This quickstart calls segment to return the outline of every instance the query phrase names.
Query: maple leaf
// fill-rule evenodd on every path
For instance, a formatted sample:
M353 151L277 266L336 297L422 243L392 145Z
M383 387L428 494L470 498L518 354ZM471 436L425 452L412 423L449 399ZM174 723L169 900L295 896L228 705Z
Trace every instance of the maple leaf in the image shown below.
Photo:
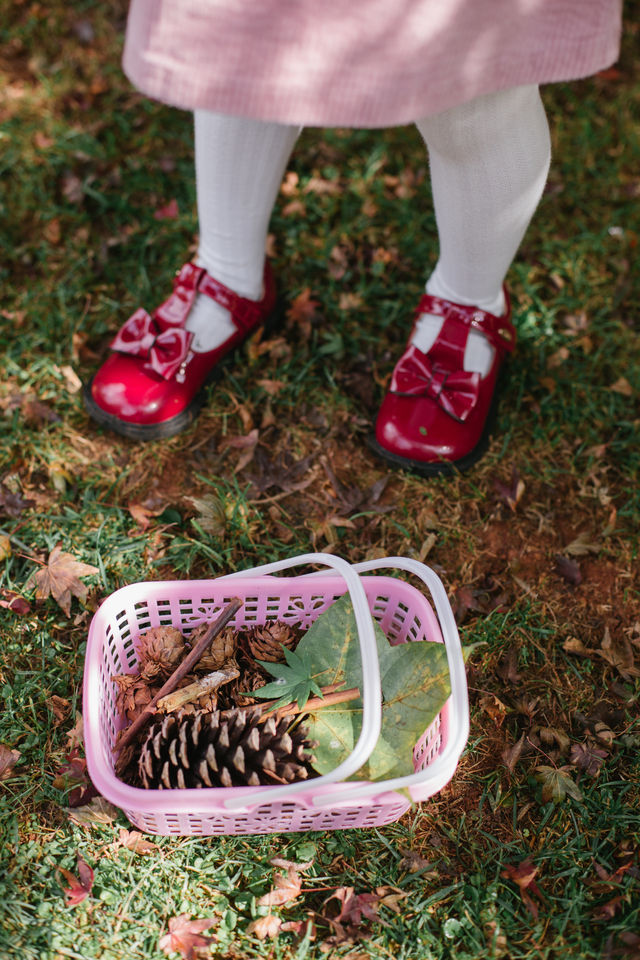
M92 798L100 794L90 780L87 771L86 760L80 756L78 750L74 749L68 754L66 763L58 769L57 773L52 785L57 789L64 791L70 791L67 798L67 803L73 808L88 804Z
M535 768L537 778L542 786L542 798L544 802L554 801L559 802L565 799L567 795L578 801L582 800L581 791L570 775L571 768L567 766L556 768L546 765L541 765Z
M275 681L268 683L259 689L252 691L249 695L263 699L278 698L270 709L274 710L281 706L285 706L295 701L299 709L303 708L312 693L321 698L323 697L322 690L314 679L311 672L311 662L308 653L292 651L283 646L283 652L287 663L276 663L259 660L256 661L261 667L275 677Z
M556 572L564 579L568 582L577 586L582 582L582 576L579 565L576 561L559 554L555 556Z
M3 743L0 743L0 782L9 778L13 775L13 769L17 763L21 755L20 751L10 748Z
M99 572L97 567L78 561L69 553L63 551L59 543L50 554L47 563L29 578L28 585L33 580L36 584L36 599L43 600L52 595L68 618L70 616L72 595L76 597L82 602L86 600L88 589L78 578L88 576Z
M570 759L571 764L583 770L589 775L593 777L597 776L604 760L609 755L608 751L595 747L589 743L579 744L575 743L571 746Z
M130 502L127 506L128 511L140 529L145 530L150 526L152 518L159 516L165 509L166 503L158 497L148 497L144 502Z
M301 880L294 866L290 866L285 874L277 874L274 879L274 886L269 892L258 899L257 905L271 907L276 906L280 906L293 900L298 896L301 890Z
M505 748L502 754L502 759L510 774L513 774L515 766L521 755L525 740L525 734L522 734L519 740L510 748Z
M187 497L198 512L198 516L196 520L197 524L202 531L216 537L223 537L226 531L227 525L227 520L224 505L218 496L214 494L207 494L200 498L196 497Z
M247 934L252 934L260 940L277 937L282 926L282 919L272 914L268 914L258 918L250 923L247 929Z
M31 607L28 601L15 592L7 589L2 589L1 592L0 607L7 609L18 615L28 615L31 611Z
M79 854L77 856L77 867L78 875L77 877L69 871L61 867L58 868L59 872L63 875L69 885L63 889L65 896L67 906L75 906L83 901L90 893L93 885L94 877L94 872Z
M534 879L539 869L534 866L531 860L528 858L519 864L511 864L505 865L505 869L501 871L501 875L515 883L518 887L524 904L536 920L538 919L538 907L531 895L532 894L541 899L542 895Z
M298 326L304 339L309 339L311 333L312 321L318 314L319 301L313 299L311 295L311 290L308 286L293 300L286 314L289 326Z
M640 670L635 666L633 649L628 638L624 636L618 636L612 638L609 628L607 627L600 645L600 650L596 653L617 670L624 679L629 679L640 676Z
M137 831L130 831L121 827L119 833L118 840L114 842L113 847L116 849L123 847L134 853L145 855L155 853L159 851L159 847L155 844L147 840L141 832Z
M169 932L159 940L158 947L167 954L178 951L185 960L195 960L198 948L206 947L214 942L214 938L201 936L202 932L214 924L215 919L199 919L191 920L189 914L182 914L169 920Z
M19 517L23 511L35 505L35 501L22 498L20 493L13 493L4 483L0 483L0 510L7 516L15 518Z
M82 713L77 712L73 728L66 733L68 748L73 751L74 749L83 747L84 743L83 720Z
M389 476L383 476L364 491L357 486L348 487L337 478L327 460L323 459L322 464L336 495L330 502L333 509L343 516L347 516L356 511L360 513L367 511L382 513L388 512L393 509L393 505L379 506L378 502L389 480Z

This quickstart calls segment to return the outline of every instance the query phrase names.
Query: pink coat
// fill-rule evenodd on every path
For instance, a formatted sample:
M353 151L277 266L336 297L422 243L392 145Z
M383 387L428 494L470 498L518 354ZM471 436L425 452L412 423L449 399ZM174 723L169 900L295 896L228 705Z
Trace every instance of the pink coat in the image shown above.
M622 0L131 0L123 67L134 84L147 95L185 109L199 108L291 124L372 127L404 124L478 96L517 85L567 80L589 75L612 64L618 56Z

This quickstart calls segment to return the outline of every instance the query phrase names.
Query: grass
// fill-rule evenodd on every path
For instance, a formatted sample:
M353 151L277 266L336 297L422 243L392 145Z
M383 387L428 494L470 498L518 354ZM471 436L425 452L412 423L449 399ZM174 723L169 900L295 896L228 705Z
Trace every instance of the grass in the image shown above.
M21 752L20 762L0 787L0 957L40 960L156 957L170 917L215 917L215 957L321 958L330 929L320 922L315 942L285 934L262 943L246 931L274 877L273 855L314 863L304 877L302 895L281 914L300 921L343 884L363 893L385 885L407 894L350 944L329 948L331 955L405 960L638 956L638 863L607 880L638 846L638 680L598 655L579 658L564 648L570 637L599 652L606 633L638 655L638 425L640 285L638 279L638 142L637 3L628 3L624 51L616 73L543 91L553 133L554 160L548 188L508 278L519 336L490 453L472 473L447 481L390 475L379 513L363 494L387 472L365 449L367 432L437 247L425 154L415 130L303 132L272 221L274 259L282 297L276 324L226 367L196 425L183 435L139 448L91 426L66 368L86 379L98 364L117 325L137 306L157 304L196 242L190 118L133 93L118 68L124 4L85 2L72 5L10 3L12 28L1 27L0 275L3 292L0 481L34 504L13 516L0 506L2 586L31 600L30 615L0 611L0 741ZM423 557L441 574L459 613L465 641L486 641L468 665L473 730L454 781L440 794L382 830L210 839L158 838L159 852L146 859L112 845L126 819L88 830L67 821L64 792L53 786L78 709L88 622L99 601L134 580L213 576L312 548L340 553L353 561L396 553ZM35 604L28 578L56 544L97 568L85 606L74 600L70 619L50 600ZM92 896L76 907L65 907L59 869L75 870L78 851L96 870ZM583 799L545 803L535 767L567 765ZM570 746L591 743L598 721L612 734L597 777L570 765ZM538 869L537 920L504 870L529 858ZM593 547L577 557L583 581L576 586L558 574L555 560L584 532ZM259 429L255 460L237 470L239 453L224 442ZM291 302L306 289L316 304L308 329L286 317ZM364 492L354 510L341 503L322 465L325 457L342 484ZM282 472L308 456L307 489L287 495ZM217 532L209 534L190 497L218 497ZM511 485L514 468L525 489L512 509L495 484ZM136 526L129 505L156 502L146 530ZM402 864L407 849L423 857L432 867L412 874ZM525 734L525 748L510 772L502 755ZM61 721L47 704L55 694L69 702ZM175 198L178 217L159 220L153 215ZM282 384L273 396L260 381Z

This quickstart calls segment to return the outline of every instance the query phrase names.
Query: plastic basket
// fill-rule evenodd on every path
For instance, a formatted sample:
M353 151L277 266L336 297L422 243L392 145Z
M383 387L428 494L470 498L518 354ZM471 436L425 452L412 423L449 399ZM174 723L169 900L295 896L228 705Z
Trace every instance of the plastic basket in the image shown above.
M451 778L467 739L469 726L466 681L458 632L444 588L435 573L419 562L395 557L350 566L344 559L325 554L308 554L212 580L151 582L128 585L108 597L95 614L89 632L84 677L83 708L87 764L92 781L103 796L121 808L137 828L155 834L194 835L248 834L380 826L398 819L414 801L423 801L441 789ZM282 786L215 788L180 790L146 790L129 786L115 777L113 747L122 722L116 712L114 675L137 670L135 640L148 627L171 624L188 636L195 627L214 618L233 596L241 597L243 605L230 624L239 627L281 619L305 629L348 588L353 601L363 666L363 731L350 757L330 773L315 779ZM382 782L344 781L364 763L374 747L380 731L381 695L373 624L375 618L391 642L445 642L451 681L451 696L414 746L414 774ZM359 576L383 568L399 568L417 575L430 592L435 611L422 592L400 579L380 575ZM324 564L331 569L299 576L272 576L274 572L305 563Z

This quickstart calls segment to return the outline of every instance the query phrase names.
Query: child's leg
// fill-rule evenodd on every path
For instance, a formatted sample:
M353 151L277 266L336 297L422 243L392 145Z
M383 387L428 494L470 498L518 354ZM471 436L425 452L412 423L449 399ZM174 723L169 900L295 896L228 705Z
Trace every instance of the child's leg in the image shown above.
M440 244L439 261L427 284L427 293L461 304L473 305L499 316L505 309L502 287L504 279L542 194L550 163L550 138L545 112L536 86L524 86L484 96L434 116L427 117L416 123L429 151L432 187ZM482 335L472 330L466 349L465 368L485 374L491 364L493 349ZM442 319L426 316L418 325L413 342L426 353L439 333Z
M388 392L377 417L373 449L395 465L426 475L468 469L487 447L491 417L495 407L495 389L502 359L514 347L515 337L502 288L504 278L540 198L546 179L550 157L549 131L537 87L527 86L487 95L417 123L429 150L433 193L440 244L440 257L418 309L421 313L408 346L395 367Z
M195 163L200 239L197 261L210 275L241 296L254 300L260 300L263 280L265 244L270 217L286 165L301 128L228 116L200 110L195 112ZM228 312L208 296L199 294L185 326L195 334L194 349L201 352L214 349L231 335L235 329Z

